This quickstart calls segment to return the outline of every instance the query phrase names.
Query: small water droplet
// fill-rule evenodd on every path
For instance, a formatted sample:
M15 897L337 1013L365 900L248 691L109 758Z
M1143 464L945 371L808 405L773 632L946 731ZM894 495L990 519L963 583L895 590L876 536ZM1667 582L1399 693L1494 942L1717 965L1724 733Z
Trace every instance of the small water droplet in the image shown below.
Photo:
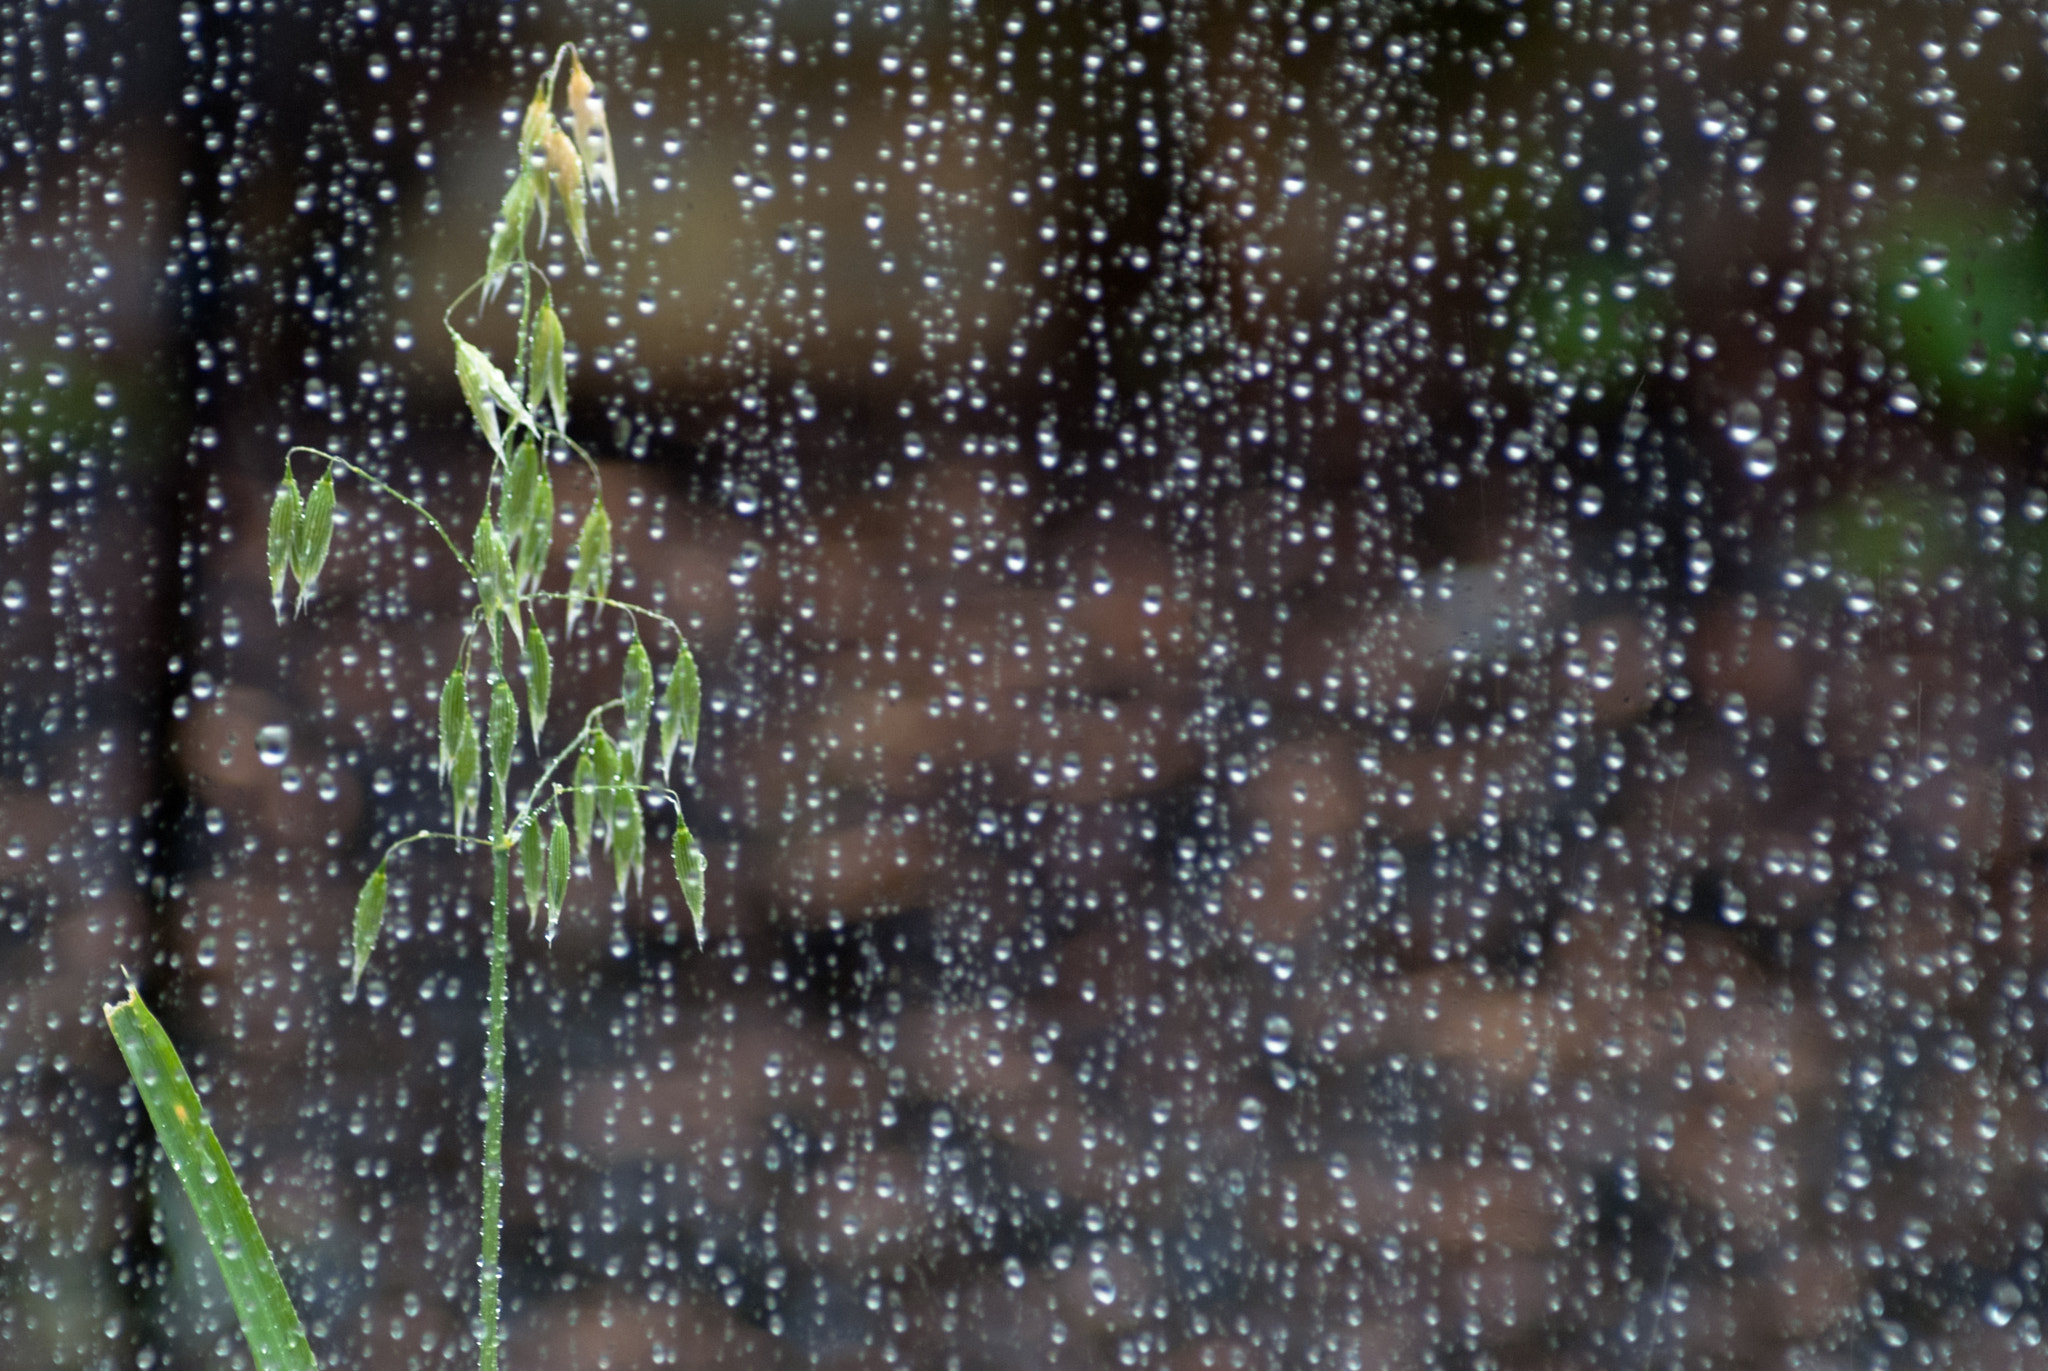
M1117 1296L1117 1288L1113 1277L1107 1269L1100 1266L1091 1268L1088 1278L1089 1291L1096 1303L1106 1307L1114 1304Z
M1237 1115L1237 1124L1242 1131L1249 1133L1257 1131L1262 1125L1265 1109L1264 1103L1255 1096L1244 1096L1240 1102Z

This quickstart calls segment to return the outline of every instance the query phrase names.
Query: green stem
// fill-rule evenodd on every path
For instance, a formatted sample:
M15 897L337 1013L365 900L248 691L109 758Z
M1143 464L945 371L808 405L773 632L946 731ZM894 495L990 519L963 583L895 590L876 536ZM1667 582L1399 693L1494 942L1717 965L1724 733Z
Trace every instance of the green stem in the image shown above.
M480 1242L480 1371L496 1371L498 1363L503 1121L506 1083L506 1036L510 942L509 849L507 842L507 777L492 776L491 822L493 882L489 958L488 1023L484 1076L485 1106ZM502 649L494 650L495 679L503 679Z
M446 544L466 574L475 579L475 566L443 524L424 506L360 465L346 458L301 444L288 450L286 459L288 464L291 456L303 453L334 464L362 478L376 489L405 506L424 521Z

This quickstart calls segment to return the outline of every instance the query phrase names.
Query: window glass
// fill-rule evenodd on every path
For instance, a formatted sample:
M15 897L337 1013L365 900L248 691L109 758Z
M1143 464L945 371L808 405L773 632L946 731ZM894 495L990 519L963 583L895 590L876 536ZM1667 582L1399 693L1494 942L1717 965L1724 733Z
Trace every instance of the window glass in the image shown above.
M535 78L573 40L610 112L618 203L591 206L588 261L558 213L542 255L566 333L569 431L598 461L620 554L614 589L681 622L704 672L705 726L682 802L710 862L703 945L665 861L621 884L600 860L549 939L520 925L513 965L505 1242L509 1365L1633 1368L2041 1365L2048 780L2037 768L2048 520L2048 17L2022 5L1289 0L804 0L724 5L9 1L0 35L0 1073L0 1362L30 1366L247 1364L231 1309L100 1017L130 977L179 1041L327 1365L465 1366L472 1335L489 862L472 847L419 842L394 859L384 946L348 994L355 891L396 839L448 826L433 721L475 591L405 505L343 477L331 561L306 605L274 612L264 555L270 500L295 443L346 456L457 530L472 527L488 475L442 318L502 350L515 319L474 294ZM554 666L561 719L608 698L630 621L587 613ZM588 482L564 464L561 543Z

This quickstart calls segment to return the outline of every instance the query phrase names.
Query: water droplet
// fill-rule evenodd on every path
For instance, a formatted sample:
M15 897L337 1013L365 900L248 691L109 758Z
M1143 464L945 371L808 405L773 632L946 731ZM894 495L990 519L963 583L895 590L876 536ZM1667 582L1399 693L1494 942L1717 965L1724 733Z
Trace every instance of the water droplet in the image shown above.
M1753 401L1743 400L1732 406L1727 415L1727 436L1732 443L1745 447L1757 441L1762 432L1762 417L1758 406Z
M2011 1280L2002 1278L1995 1283L1983 1309L1983 1318L1994 1327L2004 1327L2011 1322L2023 1304L2023 1294Z
M284 764L290 748L290 730L288 725L275 724L262 727L256 735L257 755L263 766L278 767Z
M1088 1278L1089 1291L1096 1303L1106 1307L1115 1303L1117 1296L1117 1290L1113 1276L1105 1267L1097 1266L1091 1268Z
M1274 1014L1267 1019L1264 1026L1263 1047L1269 1055L1278 1056L1286 1052L1291 1042L1292 1025L1284 1015Z
M1778 451L1776 445L1768 439L1760 439L1750 445L1744 459L1744 470L1746 475L1755 480L1766 479L1776 472L1778 464Z
M1262 1125L1265 1109L1264 1103L1255 1096L1244 1096L1240 1102L1237 1115L1237 1124L1242 1131L1249 1133L1257 1131Z
M9 579L0 589L0 605L10 612L19 613L27 604L27 595L24 585L17 579Z

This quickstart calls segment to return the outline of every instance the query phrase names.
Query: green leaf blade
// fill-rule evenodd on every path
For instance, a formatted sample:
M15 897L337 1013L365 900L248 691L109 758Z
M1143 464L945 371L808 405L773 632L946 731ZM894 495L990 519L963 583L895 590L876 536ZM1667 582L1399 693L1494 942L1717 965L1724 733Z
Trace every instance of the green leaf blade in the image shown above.
M622 892L639 879L643 862L645 847L644 817L639 793L620 794L615 810L612 841L615 887Z
M519 530L519 543L515 563L519 583L524 587L536 583L545 569L553 538L554 504L551 479L543 463L538 470L532 503L524 527Z
M627 652L620 700L624 710L625 739L620 761L622 780L637 781L642 763L652 710L654 674L650 659L637 632Z
M558 818L551 831L548 842L546 879L547 883L548 936L551 941L564 907L570 872L570 837L568 825Z
M541 470L538 447L529 437L518 444L504 474L499 501L499 523L508 545L516 548L529 533Z
M523 255L523 238L543 184L530 167L525 167L515 177L501 202L497 225L490 240L482 299L487 303L500 287L506 274Z
M592 734L579 758L574 772L572 812L577 850L587 859L593 842L598 783L595 746L596 735Z
M686 643L681 646L665 687L661 709L657 764L662 778L667 780L673 756L680 745L688 745L693 758L698 734L701 687L694 657Z
M528 624L525 648L527 707L535 749L540 749L551 692L552 668L551 654L538 622Z
M522 896L529 915L529 931L536 925L546 904L547 888L546 855L539 822L536 818L526 824L520 835L519 850Z
M292 573L299 583L298 607L302 608L312 594L330 549L336 498L331 468L322 475L297 512L291 557Z
M444 780L453 765L460 742L463 721L468 711L465 664L459 662L444 683L439 702L439 756L437 772Z
M604 840L607 852L611 850L615 833L619 796L617 788L621 774L621 758L617 745L607 733L599 732L593 735L591 748L597 792L597 814L603 821L605 832Z
M480 518L473 537L473 556L479 591L484 599L487 616L504 615L516 642L522 635L519 595L512 566L501 532L486 510Z
M280 484L270 511L267 544L267 558L271 592L274 608L281 623L284 616L284 592L291 568L302 499L288 471L287 476Z
M351 990L359 983L376 944L384 917L387 893L387 872L385 863L381 862L359 892L353 919Z
M451 330L456 352L457 377L466 402L480 430L496 456L502 460L504 456L503 441L497 407L487 373L497 371L495 364L479 349Z
M213 1131L205 1121L201 1104L173 1044L133 990L126 1001L104 1007L107 1021L156 1132L213 1251L257 1371L316 1371L311 1347L250 1206Z
M553 409L557 428L565 430L567 421L566 346L565 330L551 303L543 303L535 328L531 368L527 378L529 407L538 412L544 403Z
M455 751L450 771L450 782L454 832L459 836L465 834L468 818L478 807L482 764L480 741L474 716L465 708L462 712Z
M582 599L602 600L608 592L612 557L609 517L602 503L596 503L586 517L578 536L575 552L576 562L571 578L567 615L572 628Z
M707 859L695 840L687 824L679 814L672 845L672 856L676 876L692 918L695 935L700 949L705 945L705 919Z
M488 721L489 759L493 791L501 806L506 792L516 738L519 712L509 685L501 679L493 685Z

